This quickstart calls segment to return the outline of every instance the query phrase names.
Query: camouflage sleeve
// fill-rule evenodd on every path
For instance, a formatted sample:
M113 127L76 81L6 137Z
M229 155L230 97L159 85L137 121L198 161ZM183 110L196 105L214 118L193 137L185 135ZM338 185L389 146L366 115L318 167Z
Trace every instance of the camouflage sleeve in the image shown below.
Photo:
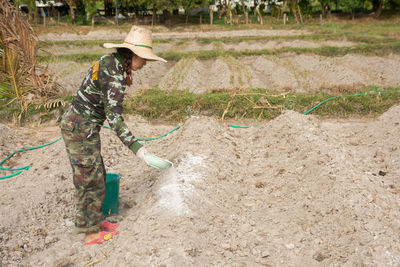
M126 83L124 76L115 68L110 63L111 67L104 66L103 70L98 73L103 77L99 77L100 86L103 94L104 100L104 106L105 110L106 118L110 126L116 133L120 140L127 146L136 154L137 150L142 146L132 134L125 123L122 116L122 108Z

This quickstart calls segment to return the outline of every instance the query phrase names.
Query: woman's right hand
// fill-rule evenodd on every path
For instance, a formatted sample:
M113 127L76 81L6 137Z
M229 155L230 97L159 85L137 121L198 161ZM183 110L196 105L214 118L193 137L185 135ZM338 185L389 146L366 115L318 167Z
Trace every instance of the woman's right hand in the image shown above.
M148 165L149 165L149 164L145 156L145 153L148 153L145 147L142 146L138 151L137 150L136 156L143 161Z

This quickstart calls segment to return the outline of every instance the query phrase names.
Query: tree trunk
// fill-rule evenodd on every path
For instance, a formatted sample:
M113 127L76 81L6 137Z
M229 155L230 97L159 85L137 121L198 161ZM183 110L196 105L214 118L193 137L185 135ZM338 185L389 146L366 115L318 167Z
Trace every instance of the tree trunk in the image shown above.
M231 2L232 1L228 0L228 5L229 19L229 23L232 27L233 24L232 17Z
M295 24L299 24L299 20L297 12L297 0L291 0L290 3L290 8L293 14L295 22L297 23Z
M37 24L38 22L38 8L35 8L34 15L34 23Z
M41 8L40 9L43 19L43 25L46 26L46 15L44 11L44 8L43 7Z
M213 23L213 6L211 5L209 6L210 18L210 25L214 24Z
M167 27L171 27L171 21L172 23L170 11L166 9L163 10L164 23Z
M282 8L280 10L280 15L284 15L285 14L284 10L285 11L287 7L287 2L289 1L284 1ZM278 16L278 19L280 19L280 16Z
M150 26L154 26L155 25L156 13L157 11L156 6L157 5L153 4L152 13L152 25Z
M377 18L381 15L383 5L383 1L385 0L380 0L379 3L378 7L375 13L374 17Z
M303 20L300 8L299 4L297 7L298 7L298 11L301 24L305 23L303 21Z
M139 10L137 9L135 9L134 14L135 18L134 16L134 25L138 25L139 24L138 20L139 16Z
M71 22L73 24L75 24L75 15L73 7L74 2L71 0L67 2L69 3L68 4L70 8L70 12Z
M91 17L91 24L93 30L94 27L95 19L95 15L94 13Z
M322 1L321 4L321 12L323 17L326 18L326 12L325 5Z
M118 25L118 0L115 0L115 24Z
M241 0L240 2L242 6L245 17L245 22L247 26L248 23L248 14L245 3L244 4L244 0Z
M202 23L202 14L200 14L199 21L200 26Z
M185 24L188 24L189 17L189 13L186 9L185 12L185 16L186 14L185 20Z
M263 20L260 10L259 12L259 7L258 5L255 9L256 12L259 18L260 24L263 25Z
M222 0L224 1L219 4L221 5L218 5L218 17L220 20L222 16L226 11L226 0Z

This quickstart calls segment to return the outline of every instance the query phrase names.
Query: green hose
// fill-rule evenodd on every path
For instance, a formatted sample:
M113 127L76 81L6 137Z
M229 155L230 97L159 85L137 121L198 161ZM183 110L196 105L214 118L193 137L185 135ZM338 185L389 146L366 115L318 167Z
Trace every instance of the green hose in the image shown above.
M257 128L260 126L238 126L234 125L226 124L226 126L234 128L240 128L245 129L250 128L254 127L252 128Z
M0 177L0 181L1 180L13 177L20 174L25 170L28 170L31 166L29 165L19 168L14 169L10 168L6 168L2 166L3 163L9 159L15 154L19 152L27 151L41 148L47 146L48 146L62 139L62 137L60 137L55 140L49 143L43 145L15 151L8 156L0 162L0 169L7 171L19 171L17 172L6 176ZM164 137L173 132L177 130L182 126L180 125L179 125L170 131L160 136L152 138L146 138L148 139L142 138L137 138L137 140L144 141L149 141L158 139ZM107 126L102 126L106 128L111 129L111 128Z
M6 168L1 165L5 162L5 161L9 159L16 153L25 151L32 150L48 146L60 140L63 137L60 137L55 140L49 143L39 146L19 150L15 151L8 156L0 162L0 169L8 171L19 171L19 172L6 176L0 177L0 180L10 178L14 176L18 175L24 171L22 170L28 170L31 166L29 165L19 168L14 169L10 168Z
M308 114L312 111L317 108L324 103L337 98L346 97L362 96L365 95L377 95L386 94L386 92L369 92L365 93L361 93L349 95L337 96L331 97L327 99L326 99L315 106L309 110L304 113L303 114L303 115L307 115Z
M17 172L6 176L0 177L0 180L6 179L20 174L25 170L27 170L32 166L28 165L24 167L13 169L2 167L2 164L7 160L11 158L15 153L20 152L37 149L40 148L50 145L60 140L63 137L60 137L55 140L47 144L46 144L39 146L30 148L18 150L10 154L10 155L0 162L0 169L8 171L19 171ZM370 92L368 93L361 93L349 95L337 96L331 97L326 99L304 113L303 112L303 116L308 114L323 104L331 100L342 97L350 97L368 95L377 95L386 94L386 92ZM181 124L170 131L164 134L157 137L144 139L138 138L137 139L137 140L144 141L149 141L158 139L164 137L173 132L177 130L181 127ZM250 128L253 126L238 126L227 124L226 125L226 126L234 128ZM102 126L109 129L111 129L111 128L107 126ZM254 126L252 127L256 128L259 126Z
M182 126L180 125L179 125L170 131L164 134L157 137L151 138L137 138L137 140L142 141L150 141L158 139L164 137L173 132L177 130ZM108 126L103 125L104 128L111 129L112 131L112 128Z

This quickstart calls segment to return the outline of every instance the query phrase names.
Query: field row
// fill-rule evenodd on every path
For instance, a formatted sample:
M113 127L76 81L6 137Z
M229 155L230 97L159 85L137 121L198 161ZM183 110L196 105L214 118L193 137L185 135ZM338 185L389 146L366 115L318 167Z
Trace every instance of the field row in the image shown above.
M220 91L256 88L264 88L276 91L307 92L315 92L319 91L332 92L341 88L356 91L371 85L386 87L400 87L400 56L396 55L383 57L355 55L351 54L341 57L327 57L315 55L300 55L289 53L274 56L251 56L239 58L228 56L207 60L199 60L191 57L182 59L176 62L161 63L157 62L150 63L143 69L134 73L134 82L129 91L152 88L159 88L165 90L188 90L195 93L203 93L211 91ZM91 63L61 62L50 64L50 68L57 73L59 83L65 87L67 91L74 92L80 85Z

